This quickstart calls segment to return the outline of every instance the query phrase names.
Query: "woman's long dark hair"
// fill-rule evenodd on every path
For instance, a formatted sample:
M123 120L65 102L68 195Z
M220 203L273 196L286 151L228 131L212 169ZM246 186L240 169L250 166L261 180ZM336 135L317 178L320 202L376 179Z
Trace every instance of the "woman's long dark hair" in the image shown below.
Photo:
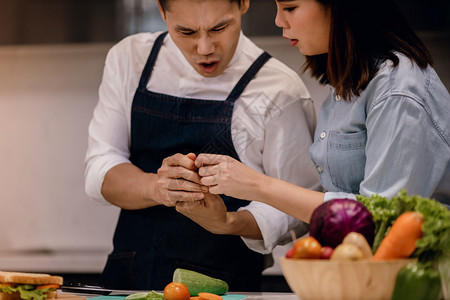
M348 100L354 95L359 96L376 74L378 70L379 62L388 59L392 61L395 67L399 64L399 59L393 52L400 52L413 61L422 69L433 63L431 55L423 43L409 26L392 0L315 0L330 9L331 22L329 50L327 54L306 57L306 62L304 66L304 71L309 69L312 76L318 79L323 84L327 83L334 87L338 95Z

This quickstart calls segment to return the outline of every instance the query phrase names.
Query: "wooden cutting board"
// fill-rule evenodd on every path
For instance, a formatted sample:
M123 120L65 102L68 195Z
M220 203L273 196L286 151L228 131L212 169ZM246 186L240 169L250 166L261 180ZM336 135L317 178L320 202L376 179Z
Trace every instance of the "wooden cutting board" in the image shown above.
M82 296L70 294L64 293L58 293L58 298L57 296L56 300L60 299L63 300L85 300L88 298Z

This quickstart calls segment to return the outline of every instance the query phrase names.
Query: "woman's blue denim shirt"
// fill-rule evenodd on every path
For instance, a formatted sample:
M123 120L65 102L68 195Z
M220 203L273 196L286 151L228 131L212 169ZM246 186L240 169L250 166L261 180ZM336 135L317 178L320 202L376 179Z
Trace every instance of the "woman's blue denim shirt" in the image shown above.
M322 185L326 191L325 201L337 197L347 197L354 198L356 194L367 195L378 194L389 198L396 195L400 189L406 189L409 195L415 194L433 198L450 205L450 95L432 67L422 70L403 55L397 54L401 62L395 67L389 59L381 65L379 71L359 97L354 97L349 101L342 100L333 90L329 98L324 103L319 115L314 144L310 147L310 155L320 176Z

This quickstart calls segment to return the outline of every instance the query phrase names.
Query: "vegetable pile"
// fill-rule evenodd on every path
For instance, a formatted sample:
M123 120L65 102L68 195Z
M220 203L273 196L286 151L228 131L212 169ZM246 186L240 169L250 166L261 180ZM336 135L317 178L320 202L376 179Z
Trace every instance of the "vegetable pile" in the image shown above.
M318 241L322 247L330 247L334 249L343 242L344 238L351 232L357 232L363 235L370 247L374 255L383 242L397 243L396 248L389 251L392 258L404 258L408 257L415 258L422 262L435 261L445 254L450 252L450 211L444 206L435 200L414 195L409 197L403 189L398 195L390 199L377 195L369 197L357 195L357 201L346 199L335 199L324 203L315 210L310 220L310 235ZM287 255L291 257L294 249L291 249ZM404 253L391 253L404 249ZM396 227L392 225L397 221ZM302 258L308 258L301 255Z
M393 259L416 258L417 262L411 263L403 267L398 273L392 299L439 299L441 291L441 278L438 269L450 260L450 211L443 205L435 200L418 196L408 196L406 191L402 190L394 197L390 199L377 195L369 197L357 195L357 201L348 199L336 199L323 203L314 211L310 221L310 236L303 237L295 241L294 245L286 254L286 258L348 260L366 260L379 261ZM443 278L444 292L448 283Z

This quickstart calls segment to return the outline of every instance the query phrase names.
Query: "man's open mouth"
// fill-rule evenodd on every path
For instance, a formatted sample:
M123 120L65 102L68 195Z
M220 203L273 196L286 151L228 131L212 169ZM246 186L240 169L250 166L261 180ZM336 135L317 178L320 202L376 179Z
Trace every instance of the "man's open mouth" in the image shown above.
M201 63L199 64L202 70L207 73L211 73L215 71L218 66L219 62L215 61L211 62L205 63Z

